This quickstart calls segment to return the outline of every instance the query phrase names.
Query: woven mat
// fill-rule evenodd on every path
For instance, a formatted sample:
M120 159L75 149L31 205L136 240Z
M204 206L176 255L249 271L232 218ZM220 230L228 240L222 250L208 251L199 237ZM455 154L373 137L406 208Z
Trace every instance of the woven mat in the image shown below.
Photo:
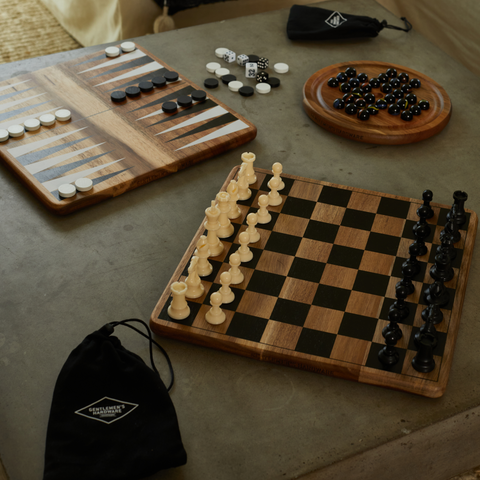
M80 48L82 46L72 38L60 25L54 17L39 0L0 0L0 63L6 63L50 54Z

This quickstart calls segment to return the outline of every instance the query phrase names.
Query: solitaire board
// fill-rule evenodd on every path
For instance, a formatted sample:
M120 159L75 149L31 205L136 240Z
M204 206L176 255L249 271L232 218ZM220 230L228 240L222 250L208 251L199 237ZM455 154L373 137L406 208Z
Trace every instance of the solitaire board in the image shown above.
M135 51L112 58L106 57L103 50L79 59L50 67L0 83L0 130L64 107L72 111L72 119L66 122L57 121L52 127L41 126L40 130L28 132L18 138L11 138L0 145L0 156L38 198L55 213L64 214L115 196L247 142L256 137L256 127L207 93L207 100L168 115L162 111L162 104L200 89L179 72L179 80L119 103L112 102L111 93L163 74L173 69L138 45ZM93 190L64 199L58 195L58 186L86 176L94 182Z
M450 98L443 88L431 78L410 68L388 63L372 61L360 61L339 63L320 70L311 76L304 85L303 96L303 105L306 112L312 120L322 127L339 136L366 143L394 145L418 142L441 132L450 120L452 109ZM411 122L404 121L398 116L392 116L384 110L364 121L358 119L356 115L347 115L344 109L340 110L333 107L333 103L336 98L342 98L344 94L337 88L328 87L327 83L330 77L334 77L349 67L355 67L358 73L362 72L367 74L369 78L376 77L390 68L395 68L398 73L405 72L412 78L418 78L421 82L421 88L412 88L412 93L416 94L419 100L428 100L430 104L430 109L422 112L420 116L414 116ZM385 96L378 87L372 90L377 100Z
M431 282L429 272L450 205L431 204L436 215L428 221L432 226L432 233L426 240L429 252L419 259L422 271L414 280L415 292L406 299L411 314L400 324L404 337L396 344L401 359L394 367L386 368L377 359L378 352L385 344L381 332L388 322L388 310L395 299L395 285L402 278L401 265L408 256L408 247L415 240L411 229L418 219L416 212L422 201L282 174L285 187L280 193L284 201L279 207L268 207L272 217L271 223L256 226L261 236L260 241L250 245L254 259L240 266L246 280L231 287L236 296L233 303L220 306L226 314L226 322L217 326L207 323L204 317L209 308L210 294L218 290L220 273L229 269L228 259L239 247L238 234L246 229L245 217L258 210L258 195L268 193L267 183L272 176L268 170L256 169L257 182L250 186L252 194L249 200L238 202L243 214L232 222L236 232L224 242L225 250L220 256L209 259L214 269L210 276L201 278L206 292L198 299L187 299L191 311L189 317L181 321L171 320L166 312L171 300L170 285L175 281L183 281L198 238L206 232L202 223L155 308L150 319L151 328L157 334L262 360L304 369L328 375L401 390L431 397L440 397L446 388L458 331L478 222L477 214L467 209L467 222L461 229L462 238L455 246L459 252L453 263L455 277L446 284L450 293L450 302L443 310L444 319L437 327L439 341L434 351L435 369L429 373L418 373L410 364L416 352L412 339L423 323L420 315L425 306L422 293ZM225 191L231 179L235 178L240 167L235 167L220 190Z

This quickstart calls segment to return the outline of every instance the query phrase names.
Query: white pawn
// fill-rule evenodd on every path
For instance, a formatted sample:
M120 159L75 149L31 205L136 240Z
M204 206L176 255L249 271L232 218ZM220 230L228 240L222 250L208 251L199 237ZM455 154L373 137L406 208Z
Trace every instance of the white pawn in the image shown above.
M187 286L185 282L174 282L171 286L171 292L173 297L170 305L167 310L168 315L172 318L176 320L182 320L188 317L190 313L190 308L185 298L185 295L187 290Z
M240 245L241 245L237 251L237 253L239 253L242 264L251 261L253 258L253 253L248 246L249 242L249 236L248 232L245 231L239 234L239 241Z
M256 228L255 227L258 222L258 217L256 213L251 213L247 215L247 220L248 227L246 231L249 233L249 243L255 243L259 241L260 239L260 234Z
M228 192L219 192L216 197L218 203L218 207L220 211L219 222L221 227L216 231L218 238L227 238L234 234L234 228L230 221L228 217L228 212L230 211L229 196Z
M249 184L247 179L245 175L246 169L246 165L247 164L243 163L241 169L240 169L237 181L238 186L238 190L239 200L246 200L250 198L252 193L250 189L249 188Z
M220 227L219 219L220 211L215 204L215 200L211 200L211 206L206 209L205 212L207 219L204 223L204 227L208 230L207 237L207 244L210 251L210 256L215 257L219 255L223 252L224 248L223 244L218 237L217 232Z
M237 253L232 253L229 258L229 263L231 267L228 271L231 275L231 284L236 285L242 283L244 279L244 275L239 267L241 263L240 255Z
M272 165L272 173L274 174L274 178L278 178L280 181L279 187L276 189L280 191L285 188L285 185L283 181L280 176L281 176L283 169L283 167L281 163L277 162ZM271 179L267 184L269 188L271 188L270 183Z
M219 290L222 296L222 304L228 304L233 302L235 298L235 293L230 289L231 279L231 275L227 270L220 275L220 282L222 286Z
M271 220L271 214L268 212L267 207L269 204L269 199L268 195L261 195L258 199L259 209L257 212L257 217L259 225L260 224L266 224L270 222Z
M210 303L212 306L208 312L206 313L205 318L207 322L214 325L218 325L224 322L226 318L225 314L220 307L222 303L222 295L218 292L213 292L210 298Z
M188 275L185 281L187 287L186 298L198 298L202 296L204 292L204 287L199 276L197 272L198 256L193 256L190 262L188 269Z
M242 163L243 162L247 164L246 173L245 173L248 183L248 184L252 184L256 182L257 178L254 169L253 164L256 159L256 155L250 152L244 152L241 156Z
M197 272L200 277L204 277L210 275L214 269L208 260L210 253L207 242L207 237L204 235L202 235L197 242L196 249L194 253L199 259L197 263Z
M230 202L230 210L228 214L228 218L232 220L237 218L241 215L241 211L237 203L238 198L239 200L238 189L238 185L236 180L232 179L229 184L227 188L227 192L230 197L229 204Z
M274 177L269 181L271 190L268 195L269 201L269 205L272 206L277 206L281 204L283 200L282 199L282 198L278 192L278 187L280 183L280 179Z

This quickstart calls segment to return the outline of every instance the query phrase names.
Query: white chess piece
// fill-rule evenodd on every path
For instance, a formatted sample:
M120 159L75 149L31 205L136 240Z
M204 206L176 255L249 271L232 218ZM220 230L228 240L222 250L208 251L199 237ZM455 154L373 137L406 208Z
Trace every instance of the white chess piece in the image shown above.
M281 181L281 175L283 171L283 167L281 163L277 162L272 165L272 173L274 174L274 178L279 178L280 182L278 189L279 191L285 188L285 184L284 183L282 179ZM270 180L267 185L270 189Z
M188 269L188 275L185 281L187 287L186 298L198 298L202 296L204 292L204 287L199 276L197 272L198 256L193 256L190 262Z
M236 180L232 179L227 187L227 192L230 197L229 204L230 202L230 210L228 214L228 218L232 220L237 218L241 215L241 211L237 203L239 198L238 191L238 185Z
M240 256L241 262L244 263L251 261L253 258L253 253L248 246L249 242L249 236L248 232L245 231L239 234L239 241L240 245L241 245L237 251L237 252Z
M249 184L247 179L245 175L246 175L246 165L247 164L243 163L241 168L240 169L237 180L238 188L238 192L239 200L246 200L250 198L252 193L250 189L249 188Z
M256 182L257 178L254 170L253 163L254 163L256 159L256 155L250 152L244 152L241 156L241 158L242 162L247 164L246 173L245 173L248 183L248 184L252 184Z
M197 272L200 277L204 277L210 275L214 269L208 260L210 253L207 242L207 237L204 235L202 235L197 242L196 249L194 253L199 259L197 263Z
M231 275L231 284L236 285L242 283L244 279L244 275L239 267L241 263L240 255L237 253L232 253L229 258L229 263L231 267L228 271Z
M222 294L218 292L214 292L210 297L210 303L212 306L208 312L206 313L205 318L207 322L214 325L218 325L224 322L226 318L226 315L219 306L222 304Z
M222 296L222 304L228 304L233 302L235 298L235 294L230 287L231 281L231 275L228 271L224 271L220 276L220 282L222 286L219 290Z
M258 209L257 214L258 223L261 224L266 224L270 222L271 220L271 215L268 211L267 207L269 204L269 199L268 195L261 195L258 199L258 203L260 208Z
M167 310L168 315L173 319L178 320L182 320L188 317L190 313L190 308L185 298L185 295L187 290L187 286L185 282L174 282L171 286L171 292L173 297L170 305Z
M230 221L228 217L228 212L230 211L229 196L228 192L219 192L216 197L218 203L218 207L220 211L219 221L220 227L216 233L219 238L227 238L234 234L234 228Z
M258 222L258 217L256 213L251 213L247 215L247 220L248 227L246 231L249 233L249 242L251 243L255 243L259 241L260 239L260 234L256 228L255 227Z
M278 192L278 187L281 181L277 178L273 177L269 182L271 190L268 195L269 201L269 205L272 206L276 206L281 205L281 204L283 200L281 196Z
M205 212L207 219L204 223L204 228L208 231L207 236L207 244L210 251L210 256L215 257L219 255L223 252L224 248L223 244L218 237L217 232L220 228L219 218L220 214L220 211L216 205L214 200L211 201L211 206L206 209Z

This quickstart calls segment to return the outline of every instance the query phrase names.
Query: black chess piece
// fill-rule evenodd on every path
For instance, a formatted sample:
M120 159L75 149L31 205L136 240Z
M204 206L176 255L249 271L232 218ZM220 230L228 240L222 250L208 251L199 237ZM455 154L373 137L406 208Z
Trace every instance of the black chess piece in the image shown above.
M453 193L454 203L450 211L447 215L447 220L453 217L455 220L459 228L460 228L465 224L466 220L466 215L464 207L465 202L468 198L468 193L458 190ZM455 205L456 207L455 211L452 210Z
M419 348L417 353L412 361L412 366L416 371L424 373L428 373L435 369L435 361L433 355L433 350L432 345L428 337L423 336L419 343Z
M385 339L387 334L392 333L395 335L396 341L400 340L403 335L402 331L398 324L398 322L402 320L401 314L399 310L393 306L389 310L388 316L389 322L382 330L382 335Z
M395 346L397 342L397 339L393 331L388 331L384 336L386 345L378 352L378 358L381 363L386 366L392 366L399 362L399 354Z
M420 218L418 222L414 225L412 230L416 240L415 242L418 246L419 252L419 256L424 256L428 251L428 250L425 244L425 239L430 235L431 231L431 227L426 221L427 216L429 211L428 207L422 206L417 209L417 213Z
M433 194L431 190L425 190L422 195L423 203L424 201L423 206L426 207L426 212L428 209L428 213L427 213L425 218L428 219L432 218L434 216L434 212L430 204L433 198ZM419 215L417 209L417 215Z
M448 282L450 280L454 277L454 271L451 265L450 259L447 254L442 253L435 255L435 263L430 269L430 276L435 280L440 280L444 282Z
M401 320L407 318L410 312L408 306L405 301L405 299L409 293L407 288L399 282L397 282L395 290L396 301L392 305L389 310L397 309L399 312Z
M455 221L455 217L452 215L447 221L444 228L445 232L449 234L451 236L452 240L453 243L457 243L461 238L461 236L458 223ZM454 215L457 209L455 203L452 207L451 213L452 211Z
M428 313L427 314L427 318L425 323L420 327L419 331L415 334L414 341L415 345L419 348L421 341L422 337L426 337L431 343L433 350L437 346L438 340L438 336L433 321L432 313L432 309L426 309Z
M428 317L430 319L434 325L436 325L442 322L443 318L443 313L439 306L437 305L429 305L422 311L421 316L424 322L427 322Z
M450 261L452 261L456 258L457 252L454 246L455 242L455 238L451 231L445 228L440 232L440 237L441 245L438 246L436 250L437 254L443 254L447 255ZM458 227L453 221L453 229L454 231L456 226L458 233Z
M409 247L409 253L410 257L402 264L402 274L403 272L403 268L407 268L407 264L409 269L409 273L413 279L421 270L419 261L417 260L417 256L419 256L419 249L417 243L412 243Z
M441 280L436 280L424 291L424 297L426 302L431 305L435 305L439 307L445 306L449 301L450 297L448 291Z

